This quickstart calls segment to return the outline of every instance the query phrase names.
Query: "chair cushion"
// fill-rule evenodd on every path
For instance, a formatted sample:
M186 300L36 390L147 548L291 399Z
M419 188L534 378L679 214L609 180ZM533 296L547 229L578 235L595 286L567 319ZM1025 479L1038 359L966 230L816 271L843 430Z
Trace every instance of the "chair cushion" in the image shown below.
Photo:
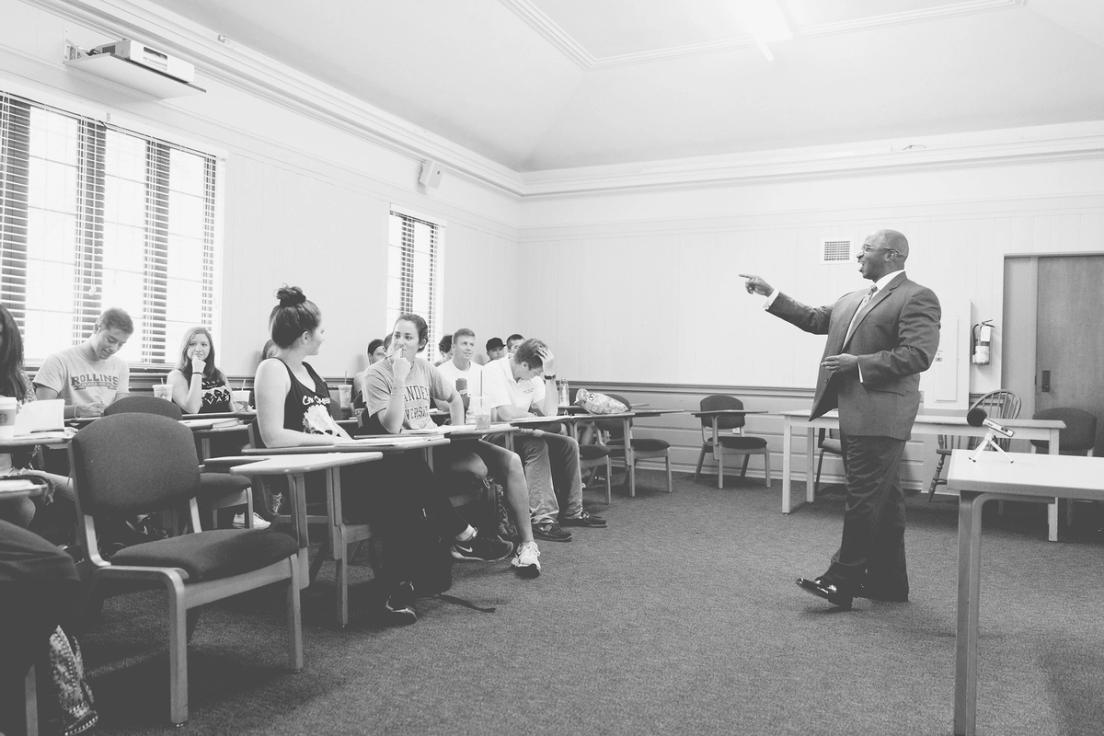
M200 486L196 496L201 499L207 499L226 496L244 491L252 486L248 478L227 473L209 473L205 472L200 474Z
M662 452L666 450L670 447L670 443L662 439L650 438L633 438L631 442L634 450L645 452Z
M579 454L581 459L586 460L602 458L610 455L610 448L604 445L590 444L588 445L579 445Z
M764 437L750 436L720 436L720 441L724 448L750 450L764 449L767 445L767 441Z
M181 568L186 571L188 583L225 578L261 568L288 557L298 551L297 543L292 537L281 531L249 529L230 529L199 532L126 547L115 553L110 560L113 565L122 565Z

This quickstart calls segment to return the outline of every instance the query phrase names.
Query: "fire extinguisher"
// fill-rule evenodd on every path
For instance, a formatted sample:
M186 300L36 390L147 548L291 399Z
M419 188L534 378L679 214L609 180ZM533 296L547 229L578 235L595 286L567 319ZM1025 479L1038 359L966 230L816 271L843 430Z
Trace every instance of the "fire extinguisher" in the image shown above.
M993 327L992 320L986 320L972 326L972 363L979 365L986 365L990 363L990 354L991 340Z

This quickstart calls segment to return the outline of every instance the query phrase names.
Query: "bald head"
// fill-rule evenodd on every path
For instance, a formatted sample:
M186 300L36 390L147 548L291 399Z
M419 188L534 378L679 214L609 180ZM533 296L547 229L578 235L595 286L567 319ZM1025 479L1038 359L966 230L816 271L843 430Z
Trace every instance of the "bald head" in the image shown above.
M884 229L877 232L875 236L879 240L882 247L887 250L896 251L899 255L899 260L902 265L909 255L909 246L906 237L901 233L894 230Z

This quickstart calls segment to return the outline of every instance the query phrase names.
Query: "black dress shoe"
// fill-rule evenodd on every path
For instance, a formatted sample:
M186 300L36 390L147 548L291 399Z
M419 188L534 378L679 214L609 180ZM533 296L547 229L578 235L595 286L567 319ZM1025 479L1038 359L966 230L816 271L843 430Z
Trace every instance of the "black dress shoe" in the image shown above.
M828 581L821 577L814 580L802 578L797 578L797 585L804 590L818 597L823 598L842 610L851 610L854 594L851 589L840 584Z

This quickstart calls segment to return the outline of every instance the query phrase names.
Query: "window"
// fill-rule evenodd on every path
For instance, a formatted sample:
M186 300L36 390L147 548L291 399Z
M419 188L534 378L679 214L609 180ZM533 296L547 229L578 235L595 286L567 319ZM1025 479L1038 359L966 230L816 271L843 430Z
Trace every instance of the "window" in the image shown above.
M193 325L211 326L214 320L216 158L210 155L12 95L0 92L0 300L13 314L23 333L27 361L37 361L67 346L82 343L91 333L96 319L106 307L120 307L130 312L136 330L124 354L144 364L174 363L182 334Z
M440 296L442 250L444 225L398 210L393 207L389 217L387 304L387 323L384 334L390 332L399 314L414 312L427 320L429 331L429 342L422 356L434 363L438 357L437 343L443 335L437 333L441 324Z

